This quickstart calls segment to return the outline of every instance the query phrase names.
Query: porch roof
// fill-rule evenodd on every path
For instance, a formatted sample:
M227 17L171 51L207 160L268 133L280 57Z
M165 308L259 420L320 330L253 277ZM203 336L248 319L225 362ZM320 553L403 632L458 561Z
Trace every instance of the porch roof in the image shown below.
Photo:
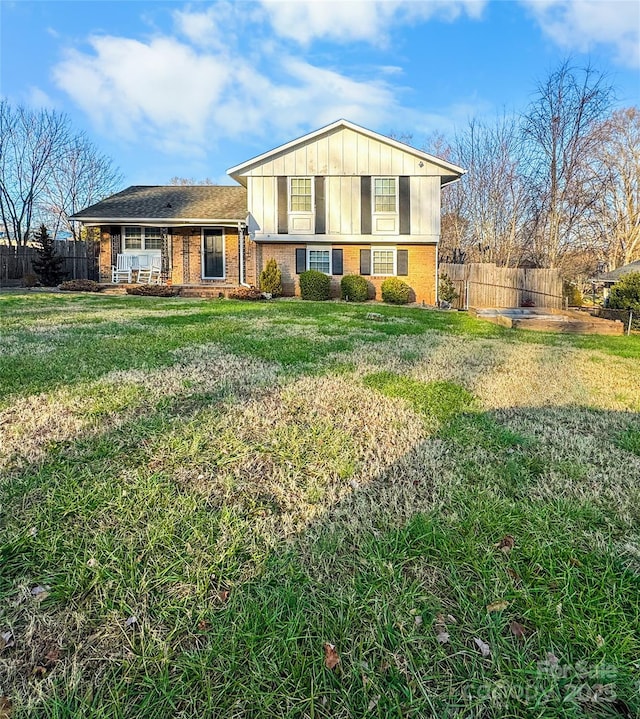
M70 218L88 223L108 223L115 222L128 223L143 222L171 224L208 223L213 221L244 222L247 215L247 190L241 186L218 186L132 186L76 213Z

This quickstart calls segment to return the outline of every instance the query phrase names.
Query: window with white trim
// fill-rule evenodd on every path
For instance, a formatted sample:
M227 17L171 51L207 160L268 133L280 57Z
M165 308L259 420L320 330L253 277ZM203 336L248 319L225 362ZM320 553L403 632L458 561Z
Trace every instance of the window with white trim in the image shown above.
M393 276L397 275L397 257L396 248L373 247L371 256L372 266L372 275Z
M312 182L310 177L292 177L290 180L290 212L304 212L308 213L312 211Z
M163 241L162 232L161 228L131 226L127 226L123 228L123 250L161 250Z
M396 178L390 177L382 177L378 178L374 178L374 213L395 213L397 210L397 187Z
M307 248L307 265L308 269L316 270L329 275L331 274L331 248Z

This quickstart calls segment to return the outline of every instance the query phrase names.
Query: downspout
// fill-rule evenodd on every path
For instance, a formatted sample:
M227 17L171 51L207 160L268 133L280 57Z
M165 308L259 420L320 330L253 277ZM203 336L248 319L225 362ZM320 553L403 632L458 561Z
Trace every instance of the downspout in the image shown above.
M245 235L244 233L245 227L244 223L240 222L238 224L239 252L239 277L240 285L247 288L251 287L246 281L245 255L244 248L244 241Z
M435 306L438 307L439 305L439 253L440 235L438 241L435 246Z

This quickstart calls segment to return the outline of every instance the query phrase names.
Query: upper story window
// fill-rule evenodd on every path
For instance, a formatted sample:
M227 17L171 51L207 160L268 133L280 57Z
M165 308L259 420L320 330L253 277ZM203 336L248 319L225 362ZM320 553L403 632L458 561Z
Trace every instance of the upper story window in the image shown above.
M123 228L123 249L128 250L161 250L163 240L161 228L128 226Z
M290 212L312 212L312 183L311 178L298 177L290 178Z
M397 201L396 178L374 178L374 213L395 213L397 210Z

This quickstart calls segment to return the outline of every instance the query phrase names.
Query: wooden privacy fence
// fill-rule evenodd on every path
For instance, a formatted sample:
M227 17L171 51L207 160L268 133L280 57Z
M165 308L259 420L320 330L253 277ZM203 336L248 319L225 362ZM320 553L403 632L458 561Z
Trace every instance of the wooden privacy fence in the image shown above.
M492 263L480 263L462 264L440 263L439 268L439 276L446 274L452 281L459 296L452 306L461 309L466 309L470 307L498 307L513 308L525 306L532 306L562 309L563 303L562 280L558 269L538 269L498 267Z
M77 241L55 241L56 253L64 259L62 266L66 279L98 279L97 259L93 242ZM20 285L25 275L34 274L32 262L37 256L36 250L33 246L17 247L5 245L0 245L0 286L13 286Z

